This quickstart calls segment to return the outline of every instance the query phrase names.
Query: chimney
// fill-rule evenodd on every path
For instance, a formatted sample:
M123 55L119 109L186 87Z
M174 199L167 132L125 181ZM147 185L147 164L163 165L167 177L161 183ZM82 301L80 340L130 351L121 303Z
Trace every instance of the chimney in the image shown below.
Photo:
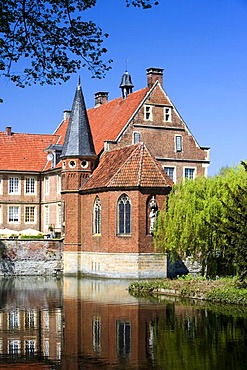
M164 69L162 68L157 68L151 67L146 69L147 77L147 83L149 90L154 85L156 81L159 81L162 87L163 85L163 73Z
M71 110L64 110L63 113L63 120L65 121L70 118Z
M8 126L6 128L6 136L11 136L12 132L11 133L12 127Z
M108 102L108 92L98 92L94 94L95 98L95 107L97 107Z

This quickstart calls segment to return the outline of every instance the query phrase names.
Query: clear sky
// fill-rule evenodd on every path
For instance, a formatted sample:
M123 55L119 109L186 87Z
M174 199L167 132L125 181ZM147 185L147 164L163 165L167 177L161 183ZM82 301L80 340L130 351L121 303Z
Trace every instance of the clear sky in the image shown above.
M160 0L159 6L146 10L125 7L125 0L97 0L97 5L85 13L85 17L94 21L110 36L105 45L108 49L107 57L113 59L112 69L103 80L92 79L90 72L86 69L80 71L80 75L87 108L94 106L94 93L100 91L109 91L109 100L121 96L119 86L121 77L125 70L126 60L128 60L128 70L131 75L135 91L146 86L146 67L164 67L164 88L198 142L202 146L209 146L211 150L211 163L208 175L214 175L224 166L232 166L247 158L247 0ZM0 131L4 131L6 126L12 126L13 132L42 133L52 133L62 120L64 110L71 107L79 75L73 75L69 81L61 86L34 86L23 89L17 87L7 80L0 79L0 97L4 99L4 103L0 105Z

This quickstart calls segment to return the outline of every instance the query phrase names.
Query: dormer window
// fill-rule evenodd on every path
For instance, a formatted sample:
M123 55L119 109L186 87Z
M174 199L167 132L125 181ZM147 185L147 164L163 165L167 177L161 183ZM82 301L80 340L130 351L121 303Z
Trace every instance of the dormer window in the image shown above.
M140 140L141 136L139 132L134 132L133 135L133 143L135 144L140 142Z
M172 122L172 111L171 107L165 107L164 110L164 121L167 122Z
M153 120L152 111L152 106L148 105L145 105L144 108L144 119L148 121L152 121Z

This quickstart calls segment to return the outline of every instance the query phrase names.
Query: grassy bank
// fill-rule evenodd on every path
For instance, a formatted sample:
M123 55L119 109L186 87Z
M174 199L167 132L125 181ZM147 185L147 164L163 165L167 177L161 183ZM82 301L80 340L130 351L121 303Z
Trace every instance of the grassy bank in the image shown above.
M216 280L208 280L204 278L195 278L189 275L173 280L168 279L156 280L150 280L132 283L129 287L129 291L132 295L139 296L151 296L153 297L161 295L176 296L183 298L190 298L203 300L211 302L215 302L232 304L243 305L247 305L247 288L239 288L236 278L223 278Z

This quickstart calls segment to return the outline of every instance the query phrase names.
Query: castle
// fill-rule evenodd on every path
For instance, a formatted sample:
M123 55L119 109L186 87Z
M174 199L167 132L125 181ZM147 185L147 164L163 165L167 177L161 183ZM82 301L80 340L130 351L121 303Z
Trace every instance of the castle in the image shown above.
M207 169L209 165L209 148L199 145L163 88L163 68L147 68L147 86L134 92L130 74L125 72L120 83L121 97L108 102L108 92L99 92L95 94L95 106L87 111L80 82L77 87L71 111L64 111L64 118L53 134L26 134L13 132L11 127L0 133L0 235L9 229L17 233L25 229L39 230L50 236L63 238L63 256L64 274L79 274L103 277L140 278L149 278L166 276L166 256L154 250L152 233L157 211L165 206L167 197L173 184L186 178L193 179L197 176L207 176Z

